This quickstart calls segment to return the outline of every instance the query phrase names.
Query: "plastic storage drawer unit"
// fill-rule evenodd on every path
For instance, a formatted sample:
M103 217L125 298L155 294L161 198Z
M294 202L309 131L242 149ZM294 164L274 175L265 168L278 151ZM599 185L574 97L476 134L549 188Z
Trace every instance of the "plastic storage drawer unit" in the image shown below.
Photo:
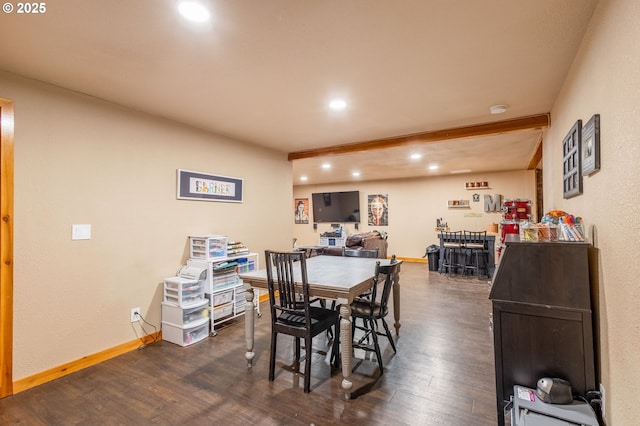
M162 339L181 346L187 346L205 339L209 334L209 320L206 318L202 318L201 320L191 323L187 326L182 327L175 324L168 323L163 321L162 324Z
M182 306L191 305L200 300L204 299L204 281L196 281L196 280L179 277L173 277L164 279L164 292L163 301L175 304L175 305Z
M205 259L209 260L214 259L222 259L227 257L228 243L228 238L224 236L214 235L208 235L206 236L193 236L189 237L190 241L190 258L197 259Z
M162 321L168 323L183 327L188 326L200 321L204 318L209 318L208 300L201 300L192 306L182 307L172 303L164 302L162 304Z

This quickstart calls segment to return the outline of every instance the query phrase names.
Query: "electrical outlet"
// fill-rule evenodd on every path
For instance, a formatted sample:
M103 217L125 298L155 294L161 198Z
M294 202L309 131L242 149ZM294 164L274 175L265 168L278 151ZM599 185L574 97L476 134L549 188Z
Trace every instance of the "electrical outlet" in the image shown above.
M140 308L138 307L136 308L132 308L131 311L131 318L130 316L131 324L140 320Z
M601 398L601 413L603 418L607 417L606 416L606 412L605 409L606 405L605 394L605 389L603 384L601 383L600 382L599 388L601 395L600 400Z

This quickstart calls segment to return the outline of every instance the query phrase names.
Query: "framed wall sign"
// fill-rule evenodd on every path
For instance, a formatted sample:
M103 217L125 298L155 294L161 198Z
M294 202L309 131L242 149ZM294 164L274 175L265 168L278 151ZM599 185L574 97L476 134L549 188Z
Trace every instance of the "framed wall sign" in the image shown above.
M236 202L242 203L243 199L243 179L231 177L214 175L204 173L178 169L177 172L177 199L209 201Z
M566 199L582 194L583 190L583 186L581 168L581 150L582 120L577 120L563 141L563 198Z
M600 169L600 118L599 114L594 114L589 120L582 129L582 175L586 176L590 175Z

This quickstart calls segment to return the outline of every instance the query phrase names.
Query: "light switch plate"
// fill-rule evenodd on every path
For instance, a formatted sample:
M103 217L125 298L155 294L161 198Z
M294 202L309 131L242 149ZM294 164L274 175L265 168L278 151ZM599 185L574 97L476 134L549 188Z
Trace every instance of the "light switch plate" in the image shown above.
M91 224L72 224L72 240L86 240L91 239Z

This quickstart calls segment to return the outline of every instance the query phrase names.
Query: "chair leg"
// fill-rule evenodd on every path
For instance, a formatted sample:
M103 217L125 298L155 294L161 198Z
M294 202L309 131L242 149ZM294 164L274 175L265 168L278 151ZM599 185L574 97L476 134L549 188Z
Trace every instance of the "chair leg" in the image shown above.
M310 375L311 365L312 339L309 334L305 338L305 357L304 380L304 392L309 394L310 390L310 379L311 373Z
M272 330L271 337L271 350L270 354L269 375L269 381L273 381L274 380L275 368L276 346L277 340L277 333L273 331Z
M299 371L299 369L301 353L300 338L296 337L295 340L295 354L294 365L296 370Z
M397 352L393 338L387 323L386 322L384 318L382 318L382 323L386 333L386 335L395 354Z
M377 333L373 332L371 334L373 338L375 352L381 375L383 374L383 370L382 357L378 340L377 335ZM371 328L373 331L374 327L373 320L371 320L370 323Z

